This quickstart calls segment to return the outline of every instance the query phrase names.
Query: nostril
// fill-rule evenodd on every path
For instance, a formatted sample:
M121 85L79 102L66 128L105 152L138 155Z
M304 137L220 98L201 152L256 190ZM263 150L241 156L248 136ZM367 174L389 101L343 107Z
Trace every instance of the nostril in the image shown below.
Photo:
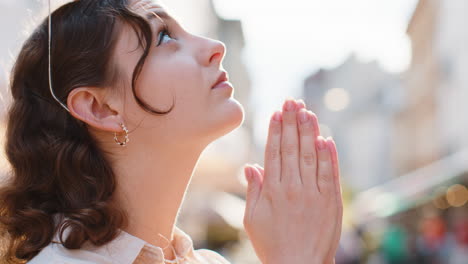
M222 53L216 53L212 55L209 61L211 64L213 61L214 60L220 60L221 54Z

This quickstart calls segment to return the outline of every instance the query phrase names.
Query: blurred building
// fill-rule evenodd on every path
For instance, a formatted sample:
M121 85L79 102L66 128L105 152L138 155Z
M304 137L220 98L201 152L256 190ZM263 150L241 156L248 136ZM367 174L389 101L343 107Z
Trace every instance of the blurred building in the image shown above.
M421 8L428 6L435 6L434 2L438 3L437 13L433 15L437 19L437 23L434 27L435 32L433 40L434 44L434 50L439 70L439 86L435 96L438 109L437 120L438 126L440 130L440 138L441 150L444 155L454 153L462 149L468 149L468 119L463 114L468 112L468 76L467 72L468 66L468 30L465 30L465 26L468 22L468 18L465 13L468 12L468 2L463 0L439 1L429 1L420 1Z
M434 181L434 188L449 181L457 182L459 178L465 178L468 171L468 158L467 154L468 146L468 119L462 115L468 110L468 78L465 71L468 64L468 32L459 28L467 22L468 2L463 0L444 1L430 0L420 0L415 10L407 29L412 45L412 60L411 65L404 78L404 107L399 113L395 123L397 132L395 136L399 144L394 148L395 164L400 175L408 172L420 181L430 182L431 178L427 172L418 176L417 171L423 171L433 167L434 175L439 174L440 181ZM435 167L443 168L435 173Z
M454 264L465 263L468 256L467 229L468 217L468 146L468 119L464 115L468 109L468 78L465 72L468 65L468 32L464 29L467 22L468 2L464 0L420 0L406 30L412 45L412 59L410 67L403 75L401 89L391 97L397 106L393 115L393 122L389 124L391 142L389 163L394 167L392 178L388 181L361 192L355 197L351 207L357 228L369 233L373 243L369 243L367 253L375 252L367 263L390 263L388 257L388 239L392 229L397 228L401 231L400 252L392 257L401 258L397 263L447 263Z
M348 185L355 191L361 191L381 183L392 177L392 167L389 161L392 142L392 129L391 125L395 111L399 106L399 102L395 96L401 92L399 77L383 71L376 62L361 62L354 56L350 56L342 65L330 70L322 69L305 80L304 89L304 97L308 106L318 115L322 134L326 136L332 135L337 143L340 159L343 182Z
M393 133L394 143L392 150L393 164L396 178L361 193L355 198L354 209L363 219L371 219L376 216L386 217L432 203L438 209L444 210L454 207L465 206L468 199L465 190L468 181L468 119L463 116L467 110L468 90L468 80L465 70L468 65L468 32L460 29L467 23L468 2L461 0L446 1L430 0L420 0L407 29L412 45L412 59L410 67L403 77L403 88L401 96L401 106L395 116ZM453 188L462 190L458 195L452 196ZM375 201L369 204L369 200Z
M392 151L396 171L398 175L405 173L432 163L441 156L440 131L438 128L437 115L436 94L438 90L440 77L436 54L434 52L434 48L435 26L437 22L436 15L440 1L434 1L430 0L419 3L411 20L407 29L407 33L411 40L412 48L412 60L409 70L405 73L404 82L404 105L395 118L395 131L396 144Z

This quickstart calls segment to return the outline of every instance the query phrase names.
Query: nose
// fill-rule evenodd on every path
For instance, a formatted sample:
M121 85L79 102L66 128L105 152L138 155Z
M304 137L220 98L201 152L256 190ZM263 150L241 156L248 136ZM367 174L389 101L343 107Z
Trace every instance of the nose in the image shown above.
M224 43L220 41L202 37L201 50L198 54L199 54L199 60L201 65L207 66L216 65L216 67L220 67L219 66L223 60L226 52L226 47Z

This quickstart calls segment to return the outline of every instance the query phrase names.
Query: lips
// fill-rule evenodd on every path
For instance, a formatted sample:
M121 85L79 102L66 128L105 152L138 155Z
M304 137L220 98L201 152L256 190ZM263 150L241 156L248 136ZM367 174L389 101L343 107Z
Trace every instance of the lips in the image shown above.
M224 70L219 76L217 80L214 84L211 89L215 88L218 85L224 82L228 81L228 76L226 72Z

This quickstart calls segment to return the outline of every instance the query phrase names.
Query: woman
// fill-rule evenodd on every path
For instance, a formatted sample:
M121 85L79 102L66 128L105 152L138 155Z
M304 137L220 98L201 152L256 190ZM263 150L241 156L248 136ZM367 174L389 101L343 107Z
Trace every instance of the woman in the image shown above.
M148 0L82 0L68 3L59 8L40 24L22 47L11 76L11 91L13 98L8 114L6 152L12 167L9 179L0 190L0 221L4 237L7 241L4 258L6 262L51 263L229 263L221 255L209 250L194 250L190 237L175 225L181 204L200 155L208 144L240 126L243 120L243 108L232 96L232 88L222 67L226 47L221 42L190 34L169 15L160 3ZM342 211L337 155L334 143L319 136L317 119L301 101L286 100L282 113L278 111L272 116L265 156L265 168L247 165L244 170L249 183L244 224L261 263L332 263L340 235Z

